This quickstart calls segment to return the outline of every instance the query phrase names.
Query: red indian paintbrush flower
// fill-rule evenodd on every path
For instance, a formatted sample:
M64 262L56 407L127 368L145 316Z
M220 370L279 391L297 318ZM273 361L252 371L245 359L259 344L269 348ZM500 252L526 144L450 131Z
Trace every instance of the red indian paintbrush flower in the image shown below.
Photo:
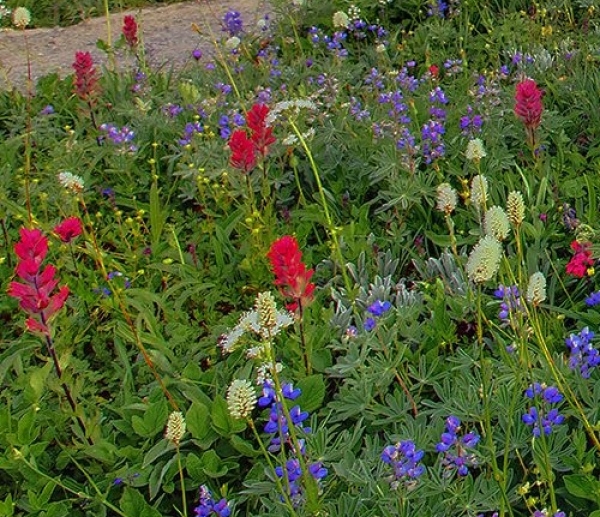
M234 131L228 143L228 145L232 153L230 160L230 164L244 173L249 173L256 165L256 156L253 142L248 137L244 130L239 129Z
M312 269L307 270L302 261L302 255L297 240L291 236L285 236L273 242L267 255L276 278L274 283L279 286L282 294L295 300L286 307L292 311L304 307L312 300L315 286L310 280L315 271Z
M273 144L276 140L272 133L272 128L267 126L266 119L270 109L266 105L257 103L253 105L247 114L247 126L252 130L251 139L254 144L256 151L260 153L263 157L267 154L269 145Z
M535 81L531 79L527 79L516 84L515 104L514 111L516 115L524 124L527 129L531 130L535 129L540 125L543 106L541 101L543 93L538 87Z
M76 52L75 57L75 61L72 65L75 71L74 82L74 93L81 99L88 102L94 95L98 93L98 80L92 57L89 52Z
M588 248L592 245L588 242L580 243L577 241L573 241L570 246L575 253L569 262L566 267L566 273L577 278L582 278L588 274L588 270L594 266L594 260L592 257L592 251Z
M64 305L69 294L68 286L62 286L56 291L59 280L55 278L56 272L56 267L49 265L42 269L42 264L48 250L48 240L39 229L29 230L23 227L20 231L21 240L15 245L15 252L19 259L15 272L22 282L13 281L9 284L8 295L18 299L20 306L29 316L26 322L27 329L31 331L49 335L48 322Z
M83 230L82 221L77 217L69 217L62 222L55 226L53 230L55 234L59 237L61 241L65 243L69 243L81 234Z
M124 37L127 44L132 48L136 47L138 43L138 26L134 16L130 15L125 15L123 22L122 33Z

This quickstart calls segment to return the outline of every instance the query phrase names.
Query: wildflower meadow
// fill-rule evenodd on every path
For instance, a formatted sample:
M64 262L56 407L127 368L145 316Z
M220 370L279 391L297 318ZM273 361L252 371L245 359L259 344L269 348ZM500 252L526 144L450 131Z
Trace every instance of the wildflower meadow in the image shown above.
M232 8L219 13L222 30L211 33L212 48L200 48L193 36L204 20L181 20L190 47L185 68L151 67L145 58L143 16L123 15L120 39L98 42L108 61L101 66L87 50L75 48L70 76L50 75L0 94L0 275L3 293L0 306L0 516L229 517L240 516L329 517L600 517L600 273L596 268L600 254L600 8L595 0L330 0L274 0L252 21ZM26 35L36 16L24 5L2 4L2 23Z

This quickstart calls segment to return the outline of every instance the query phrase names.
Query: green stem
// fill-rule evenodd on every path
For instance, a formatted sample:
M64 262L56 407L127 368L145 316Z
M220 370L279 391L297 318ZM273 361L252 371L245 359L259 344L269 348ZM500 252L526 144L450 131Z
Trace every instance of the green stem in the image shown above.
M106 40L109 65L110 70L114 71L115 67L115 63L114 50L112 46L112 38L111 25L109 4L109 0L104 0L104 10L107 32L107 42Z
M187 517L187 503L186 496L185 483L183 471L181 461L181 456L180 452L179 443L176 444L176 449L180 482L182 496L182 500L183 512L184 517Z
M297 126L290 117L288 121L299 140L309 160L318 189L330 236L333 242L333 246L339 262L344 283L348 293L350 294L352 290L352 285L348 276L345 263L337 235L337 230L334 225L329 209L319 171L314 159L313 155L305 139Z
M25 463L30 469L45 479L52 482L57 486L81 499L84 499L88 501L93 501L95 498L83 492L74 490L61 482L55 477L50 476L41 471L26 459L19 452L19 459ZM101 503L121 517L129 517L118 508L108 501L89 476L77 462L75 459L70 456L69 457L82 472L96 492Z
M289 496L289 491L284 488L279 477L276 473L274 464L271 459L271 454L267 450L256 428L252 419L248 417L248 423L268 464L273 474L276 485L283 497L288 508L293 516L297 516L297 515L292 502ZM284 471L285 473L285 466Z

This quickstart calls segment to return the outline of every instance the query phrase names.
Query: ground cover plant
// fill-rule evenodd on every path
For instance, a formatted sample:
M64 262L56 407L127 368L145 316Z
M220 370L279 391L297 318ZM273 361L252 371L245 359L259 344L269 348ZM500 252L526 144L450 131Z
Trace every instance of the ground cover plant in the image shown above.
M231 516L570 516L600 515L600 394L597 334L600 288L597 276L600 103L600 14L592 2L459 1L317 2L300 0L277 5L253 27L235 11L224 12L211 55L189 44L194 66L178 72L147 67L136 17L125 17L119 46L136 57L137 69L117 73L112 45L103 44L111 59L101 70L87 53L74 49L72 77L45 76L34 88L0 94L0 220L2 232L0 327L0 515ZM23 30L31 22L28 10L14 9L12 22Z

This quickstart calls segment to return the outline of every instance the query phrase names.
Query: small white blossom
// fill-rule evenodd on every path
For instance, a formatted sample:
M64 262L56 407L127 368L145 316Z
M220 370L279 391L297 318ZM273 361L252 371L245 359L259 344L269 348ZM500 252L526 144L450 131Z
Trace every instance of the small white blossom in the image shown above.
M529 280L526 297L528 302L535 306L539 305L541 303L546 300L546 279L542 273L538 271L538 272L532 274Z
M244 419L248 417L256 405L257 399L255 389L249 381L236 379L231 384L227 393L227 404L230 415L236 419Z
M483 143L480 138L476 138L469 141L465 153L466 158L471 161L479 162L483 158L487 156L487 154L484 148Z
M350 21L349 17L345 12L341 11L336 11L333 15L333 26L336 28L341 28L345 29L349 27Z
M169 416L166 428L165 435L165 439L166 439L172 442L177 446L185 434L186 430L186 424L185 419L182 413L178 411L173 411Z

